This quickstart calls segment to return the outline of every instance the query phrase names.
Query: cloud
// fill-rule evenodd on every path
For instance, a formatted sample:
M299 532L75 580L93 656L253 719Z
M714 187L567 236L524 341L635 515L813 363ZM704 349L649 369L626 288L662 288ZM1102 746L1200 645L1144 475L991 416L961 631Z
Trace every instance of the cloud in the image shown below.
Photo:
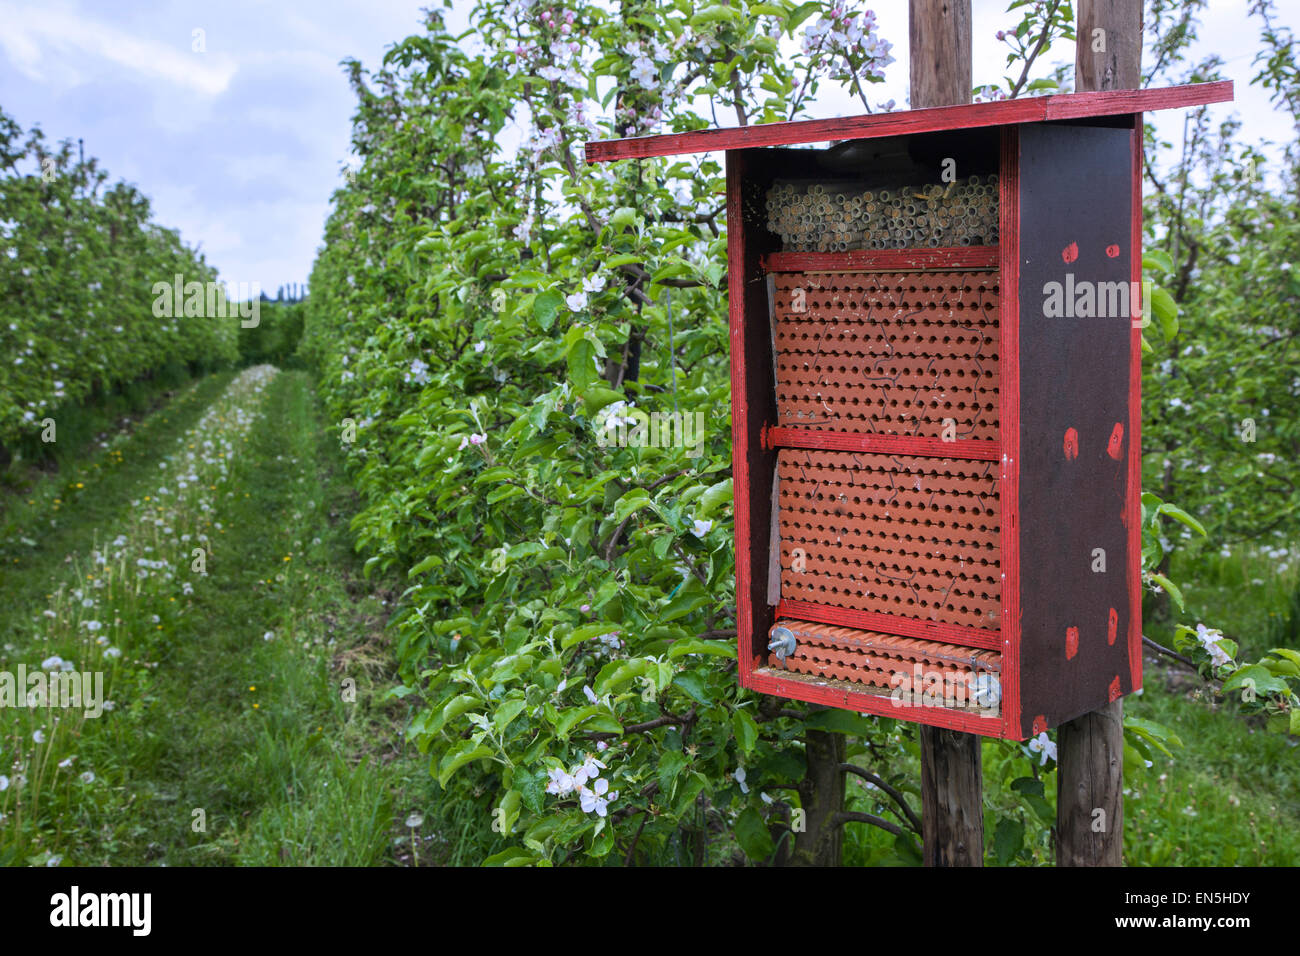
M82 73L67 64L81 58L98 58L152 80L157 80L213 98L225 91L237 70L237 65L231 57L210 53L197 53L178 45L146 40L109 25L66 10L26 6L0 1L0 20L6 24L0 35L0 46L9 60L25 75L37 81L55 81L70 86L84 82Z

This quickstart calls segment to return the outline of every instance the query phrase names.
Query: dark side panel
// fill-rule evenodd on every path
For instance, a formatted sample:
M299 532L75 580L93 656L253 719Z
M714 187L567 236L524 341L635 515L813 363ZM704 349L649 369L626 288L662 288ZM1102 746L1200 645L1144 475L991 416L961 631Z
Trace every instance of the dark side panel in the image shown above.
M1132 690L1127 640L1130 611L1128 577L1139 569L1128 567L1125 521L1130 390L1132 262L1136 252L1131 248L1132 174L1131 134L1127 129L1029 124L1020 129L1020 161L1019 402L1020 412L1019 515L1021 606L1022 731L1027 735L1086 713Z

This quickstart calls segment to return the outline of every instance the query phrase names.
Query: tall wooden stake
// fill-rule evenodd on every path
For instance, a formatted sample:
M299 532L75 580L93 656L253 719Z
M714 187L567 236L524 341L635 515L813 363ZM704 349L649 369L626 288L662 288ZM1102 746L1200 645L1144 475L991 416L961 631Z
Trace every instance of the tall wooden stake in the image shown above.
M1058 866L1122 866L1123 820L1122 762L1123 758L1123 700L1119 700L1061 725L1058 731L1058 772L1057 861ZM1141 83L1142 0L1078 0L1075 92L1137 88Z
M973 735L921 725L919 729L921 744L923 857L926 866L983 866L983 819L980 739ZM972 83L971 0L909 0L910 105L912 109L970 103Z

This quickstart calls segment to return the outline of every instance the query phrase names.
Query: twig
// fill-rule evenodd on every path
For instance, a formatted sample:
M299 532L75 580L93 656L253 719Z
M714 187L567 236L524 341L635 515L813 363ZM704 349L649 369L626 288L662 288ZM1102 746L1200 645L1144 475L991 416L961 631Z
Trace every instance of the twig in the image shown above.
M842 772L856 775L873 784L897 803L906 816L913 830L917 833L921 833L921 822L904 798L902 794L881 778L858 766L847 763L842 763L839 768Z
M1143 643L1159 653L1177 661L1185 665L1193 670L1198 670L1197 664L1189 658L1179 653L1156 642L1150 638L1143 635Z
M650 815L648 810L643 810L640 823L626 853L624 861L624 866L631 866L635 850L640 837L644 829Z
M840 826L848 822L859 822L878 827L896 835L902 835L905 831L899 826L874 815L860 812L848 811L838 811L831 819L831 826Z

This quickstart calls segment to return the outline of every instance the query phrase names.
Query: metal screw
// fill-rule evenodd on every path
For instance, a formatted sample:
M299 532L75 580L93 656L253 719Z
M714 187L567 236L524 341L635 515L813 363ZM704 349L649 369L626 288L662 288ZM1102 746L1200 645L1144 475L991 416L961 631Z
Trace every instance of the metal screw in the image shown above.
M785 667L786 658L796 653L797 643L793 632L785 627L778 626L771 631L768 649L773 652L779 662Z

